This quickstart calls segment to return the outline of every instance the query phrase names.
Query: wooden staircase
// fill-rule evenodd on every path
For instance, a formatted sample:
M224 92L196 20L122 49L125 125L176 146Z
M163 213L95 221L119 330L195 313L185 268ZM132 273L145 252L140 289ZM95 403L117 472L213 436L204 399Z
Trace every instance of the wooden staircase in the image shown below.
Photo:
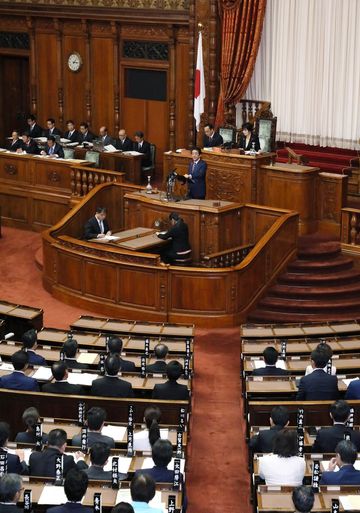
M347 320L360 319L360 270L355 269L353 259L343 255L339 243L331 241L323 242L311 242L304 240L300 246L296 260L290 263L284 273L278 277L276 284L269 288L266 295L249 315L247 321L259 323L280 323Z

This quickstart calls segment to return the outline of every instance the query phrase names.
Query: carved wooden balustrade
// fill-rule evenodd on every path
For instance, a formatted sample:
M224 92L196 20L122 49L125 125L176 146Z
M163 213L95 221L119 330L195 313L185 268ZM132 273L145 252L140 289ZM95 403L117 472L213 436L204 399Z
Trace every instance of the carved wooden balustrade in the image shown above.
M202 266L210 268L222 268L231 267L236 265L243 261L248 254L254 246L252 243L248 245L243 245L233 248L204 256L201 262Z
M124 182L125 173L87 167L73 166L71 168L71 186L72 196L79 197L83 197L96 186L106 183L117 182Z
M239 102L241 106L241 111L243 123L248 122L255 124L255 118L262 116L266 112L270 111L271 104L269 101L257 100L253 100L243 99Z
M358 247L360 253L360 210L352 208L343 208L342 211L341 234L341 245L359 246Z

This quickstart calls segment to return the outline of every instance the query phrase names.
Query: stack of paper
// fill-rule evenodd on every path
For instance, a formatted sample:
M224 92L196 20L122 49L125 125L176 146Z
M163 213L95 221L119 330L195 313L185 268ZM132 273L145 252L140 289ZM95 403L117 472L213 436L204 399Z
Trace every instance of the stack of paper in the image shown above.
M63 486L45 485L40 496L38 501L38 505L60 505L69 502L65 494Z
M51 379L52 375L51 368L47 367L41 367L37 369L32 376L33 378L38 380L41 381L48 381Z
M81 352L77 358L78 359L76 359L78 363L87 364L94 364L98 355L98 353L93 353Z
M265 362L262 360L255 360L254 359L253 364L256 370L257 369L265 367ZM286 362L283 360L278 360L275 365L278 369L279 368L286 370Z
M126 151L122 153L125 155L130 155L134 156L141 155L143 154L137 151Z
M349 495L345 496L339 496L339 500L341 505L342 505L343 510L346 511L360 510L360 496L358 495Z
M68 376L68 380L67 381L72 384L75 384L87 386L91 386L92 382L99 377L97 374L71 372Z
M105 472L106 471L111 471L112 467L112 458L114 457L118 457L118 464L119 472L125 474L127 474L129 470L132 459L131 457L119 456L114 455L110 457L107 463L104 467Z
M124 426L108 425L104 426L101 432L102 435L108 436L112 438L116 441L121 441L124 439L126 432L126 427Z
M348 379L343 379L343 383L348 387L351 382L354 381L358 380L359 379L357 376L356 378Z
M10 363L6 363L2 362L0 366L0 370L7 371L7 370L9 371L13 371L14 369L13 365Z

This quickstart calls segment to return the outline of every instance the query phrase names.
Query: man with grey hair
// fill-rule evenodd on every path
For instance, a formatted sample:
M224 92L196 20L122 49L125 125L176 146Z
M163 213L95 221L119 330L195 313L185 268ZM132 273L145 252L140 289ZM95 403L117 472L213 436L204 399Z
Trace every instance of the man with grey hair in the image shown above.
M22 489L22 478L17 474L13 474L12 473L3 475L0 479L0 513L22 513L22 509L17 507L17 502L19 501Z
M310 513L313 507L315 498L313 490L310 486L299 486L294 489L292 494L292 498L296 513Z

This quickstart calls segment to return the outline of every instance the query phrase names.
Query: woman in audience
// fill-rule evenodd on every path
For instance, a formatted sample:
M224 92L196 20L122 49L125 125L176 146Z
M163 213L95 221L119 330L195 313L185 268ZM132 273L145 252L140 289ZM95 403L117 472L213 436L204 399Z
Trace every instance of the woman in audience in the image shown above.
M329 362L331 361L333 354L333 352L330 346L326 343L322 342L316 347L316 349L320 349L327 352L328 354L328 358ZM311 374L314 370L311 364L309 364L306 368L305 375ZM333 364L331 368L331 373L332 375L336 375L336 368ZM325 371L327 371L327 369L325 366Z
M305 472L305 459L301 457L297 456L298 450L297 435L295 430L285 429L278 433L274 440L273 453L259 458L259 476L264 479L267 485L290 486L298 486L302 484Z
M36 424L40 422L39 411L34 407L29 407L23 412L22 419L26 427L26 431L18 433L15 438L15 442L19 443L23 443L32 444L36 443L36 439L35 428ZM48 437L46 433L42 433L42 438L43 444L47 443Z
M159 424L161 416L161 410L156 406L150 406L145 409L144 414L144 421L147 428L140 431L134 433L134 450L145 451L151 451L152 447L156 441L160 438L160 431Z

